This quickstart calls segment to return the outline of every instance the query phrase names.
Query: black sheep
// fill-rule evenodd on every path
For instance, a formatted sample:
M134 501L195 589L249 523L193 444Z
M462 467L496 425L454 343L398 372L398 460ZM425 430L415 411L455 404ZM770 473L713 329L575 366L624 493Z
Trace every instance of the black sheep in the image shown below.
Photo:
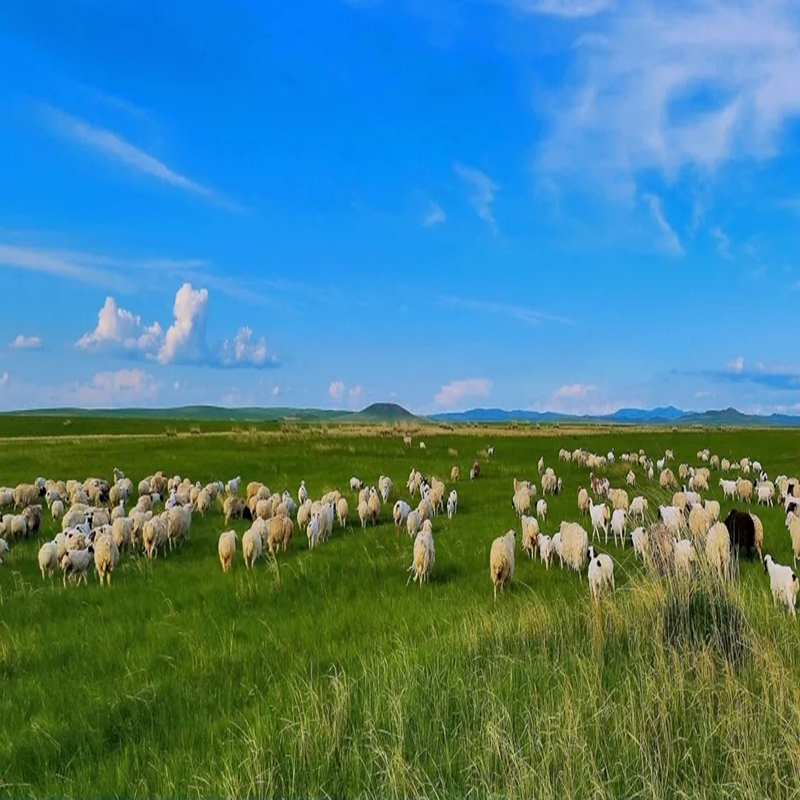
M731 542L731 546L736 550L737 554L740 548L746 548L748 558L751 559L755 545L755 524L750 514L746 512L740 512L734 509L726 517L724 523L728 530Z

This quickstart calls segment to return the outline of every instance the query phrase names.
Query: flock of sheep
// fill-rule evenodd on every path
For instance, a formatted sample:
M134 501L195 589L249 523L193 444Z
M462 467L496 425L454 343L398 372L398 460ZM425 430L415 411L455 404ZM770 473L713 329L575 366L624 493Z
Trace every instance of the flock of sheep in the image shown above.
M800 480L782 475L771 482L759 462L744 458L733 464L705 450L696 453L700 466L678 465L680 485L668 463L675 460L670 449L654 463L643 451L621 454L619 461L630 465L623 487L612 487L608 477L598 477L617 461L613 451L602 457L582 449L559 451L559 460L588 470L588 488L578 487L577 513L588 518L592 536L579 522L563 521L552 537L539 530L548 517L547 497L562 493L563 481L540 457L537 467L539 482L514 479L511 505L520 521L522 549L532 559L538 554L548 570L554 560L580 574L586 570L592 599L615 588L612 556L594 551L595 540L607 546L610 534L622 548L629 539L637 556L650 566L689 576L701 559L720 579L729 579L731 562L743 548L749 554L756 549L769 577L773 598L794 613L799 581L791 568L763 555L763 526L756 514L733 510L720 522L720 503L701 494L709 491L711 471L738 472L736 479L718 478L725 497L771 506L777 501L784 505L795 565L800 552ZM302 481L294 498L288 490L278 494L259 481L251 481L240 497L241 477L202 485L176 475L168 479L160 471L143 479L135 485L117 468L110 482L93 476L81 482L38 479L32 484L0 489L0 506L15 509L0 518L0 564L10 548L8 542L37 535L42 521L42 497L54 521L60 519L62 531L40 547L37 560L44 580L60 569L64 585L85 582L93 565L101 585L109 585L122 552L139 549L150 560L181 545L188 538L194 513L203 516L216 504L221 506L227 528L230 519L245 519L251 523L240 539L243 559L248 570L268 551L272 555L289 547L296 526L305 532L310 550L329 539L336 523L345 528L351 507L347 497L335 489L313 501ZM452 518L458 513L458 492L439 479L412 469L405 486L410 500L396 499L391 510L396 530L405 529L414 542L409 580L424 584L435 565L433 519L440 513ZM366 486L355 476L348 482L361 528L377 524L382 507L396 494L392 479L381 474L376 485ZM516 530L494 539L490 551L490 574L495 598L514 577ZM655 465L661 489L675 489L670 505L659 505L656 514L651 514L646 496L629 497L628 490L636 488L636 465L655 486ZM235 559L240 536L233 530L225 530L217 541L221 568L228 573ZM469 471L471 480L480 477L480 466L476 460ZM459 469L454 465L449 476L452 484L459 480Z

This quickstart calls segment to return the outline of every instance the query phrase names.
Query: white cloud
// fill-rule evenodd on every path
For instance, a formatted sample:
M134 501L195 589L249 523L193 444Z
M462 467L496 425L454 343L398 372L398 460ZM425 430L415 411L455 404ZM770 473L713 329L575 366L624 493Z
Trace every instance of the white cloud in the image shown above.
M176 172L155 157L134 146L112 131L94 126L57 109L43 107L45 117L57 132L104 156L120 162L133 171L148 175L168 184L203 198L217 205L233 210L242 210L240 206L226 199L215 191Z
M9 380L9 375L7 371L4 371L0 377L0 387L3 387L7 385Z
M204 288L195 290L190 283L184 283L177 292L173 306L174 321L167 331L162 344L158 351L157 360L163 364L204 361L207 357L207 347L205 341L206 313L208 302L208 291Z
M455 174L471 187L470 202L478 216L489 224L496 231L497 225L492 212L492 205L494 201L496 192L500 187L490 177L480 170L456 163L454 167Z
M245 326L239 329L231 341L225 340L220 349L219 357L222 364L228 366L241 365L264 366L269 359L274 363L274 356L268 356L265 339L262 335L258 340L254 340L252 331L249 327Z
M738 357L734 359L726 364L726 369L733 372L742 372L744 368L744 359L742 356L738 356Z
M120 278L86 264L76 261L66 254L32 248L0 243L0 265L12 268L69 278L93 285L123 287L123 282Z
M434 401L437 406L449 408L459 405L467 398L488 396L494 383L489 379L483 378L470 378L468 379L452 381L448 384L442 385L439 392L434 396Z
M446 215L443 209L436 203L431 203L428 210L425 215L423 222L423 227L433 227L437 225L442 224L446 221Z
M565 384L558 388L554 393L553 398L584 398L588 394L595 391L596 387L593 385L588 385L576 383L574 384Z
M611 5L611 0L506 0L517 10L524 13L531 13L568 18L590 17L596 15L605 10Z
M13 349L39 349L42 343L40 337L36 336L24 336L23 334L19 334L10 342L9 347Z
M571 177L583 186L592 182L632 197L638 173L656 170L672 181L685 167L706 175L731 158L768 158L778 151L780 137L788 122L800 114L800 18L796 0L767 0L759 2L697 0L682 4L645 1L619 4L616 9L597 18L589 36L576 29L575 63L569 73L574 77L551 99L551 127L538 156L538 169L549 178Z
M543 322L549 322L561 324L573 324L572 320L542 311L521 306L499 302L475 300L458 297L449 296L441 298L441 304L447 307L461 308L487 314L507 316L529 325L537 325Z
M684 252L679 238L677 234L666 219L664 215L660 198L652 194L645 194L644 197L648 204L651 216L652 216L661 232L657 240L659 247L669 254L677 256L683 256Z
M179 381L176 380L173 384L173 389L174 391L178 391L179 390L181 385Z
M357 385L348 390L348 401L350 405L356 405L361 402L363 395L363 389L361 385Z
M702 390L695 392L694 397L698 399L703 398L710 397L714 397L714 392L706 390Z
M141 317L117 305L113 297L108 296L98 314L98 322L96 328L91 332L83 335L76 344L79 349L97 351L116 351L127 354L155 354L163 340L163 332L159 323L155 322L148 326L142 324Z
M709 230L710 235L715 241L718 253L727 260L731 260L732 256L730 250L730 239L726 233L718 226L712 226Z
M273 397L277 397L279 395L280 391L280 387L276 385L272 388L271 392Z
M345 388L345 384L341 381L333 381L330 385L328 391L330 397L335 400L339 400L343 395Z

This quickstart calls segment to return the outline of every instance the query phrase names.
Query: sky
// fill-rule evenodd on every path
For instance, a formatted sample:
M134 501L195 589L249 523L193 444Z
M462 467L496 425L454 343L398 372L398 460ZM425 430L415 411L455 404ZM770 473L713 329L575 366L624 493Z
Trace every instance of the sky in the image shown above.
M800 0L640 0L307 0L297 3L7 0L0 7L0 270L4 290L0 323L0 409L65 406L112 407L204 405L355 408L379 401L397 402L418 413L489 407L599 414L628 406L800 413Z

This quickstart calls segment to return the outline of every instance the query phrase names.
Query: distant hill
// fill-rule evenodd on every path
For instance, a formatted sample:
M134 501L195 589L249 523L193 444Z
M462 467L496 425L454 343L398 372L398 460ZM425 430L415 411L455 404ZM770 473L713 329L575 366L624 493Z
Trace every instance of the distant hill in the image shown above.
M345 418L349 422L377 422L392 423L397 422L412 421L416 419L414 415L406 409L397 404L391 403L374 403L361 411L350 414Z

